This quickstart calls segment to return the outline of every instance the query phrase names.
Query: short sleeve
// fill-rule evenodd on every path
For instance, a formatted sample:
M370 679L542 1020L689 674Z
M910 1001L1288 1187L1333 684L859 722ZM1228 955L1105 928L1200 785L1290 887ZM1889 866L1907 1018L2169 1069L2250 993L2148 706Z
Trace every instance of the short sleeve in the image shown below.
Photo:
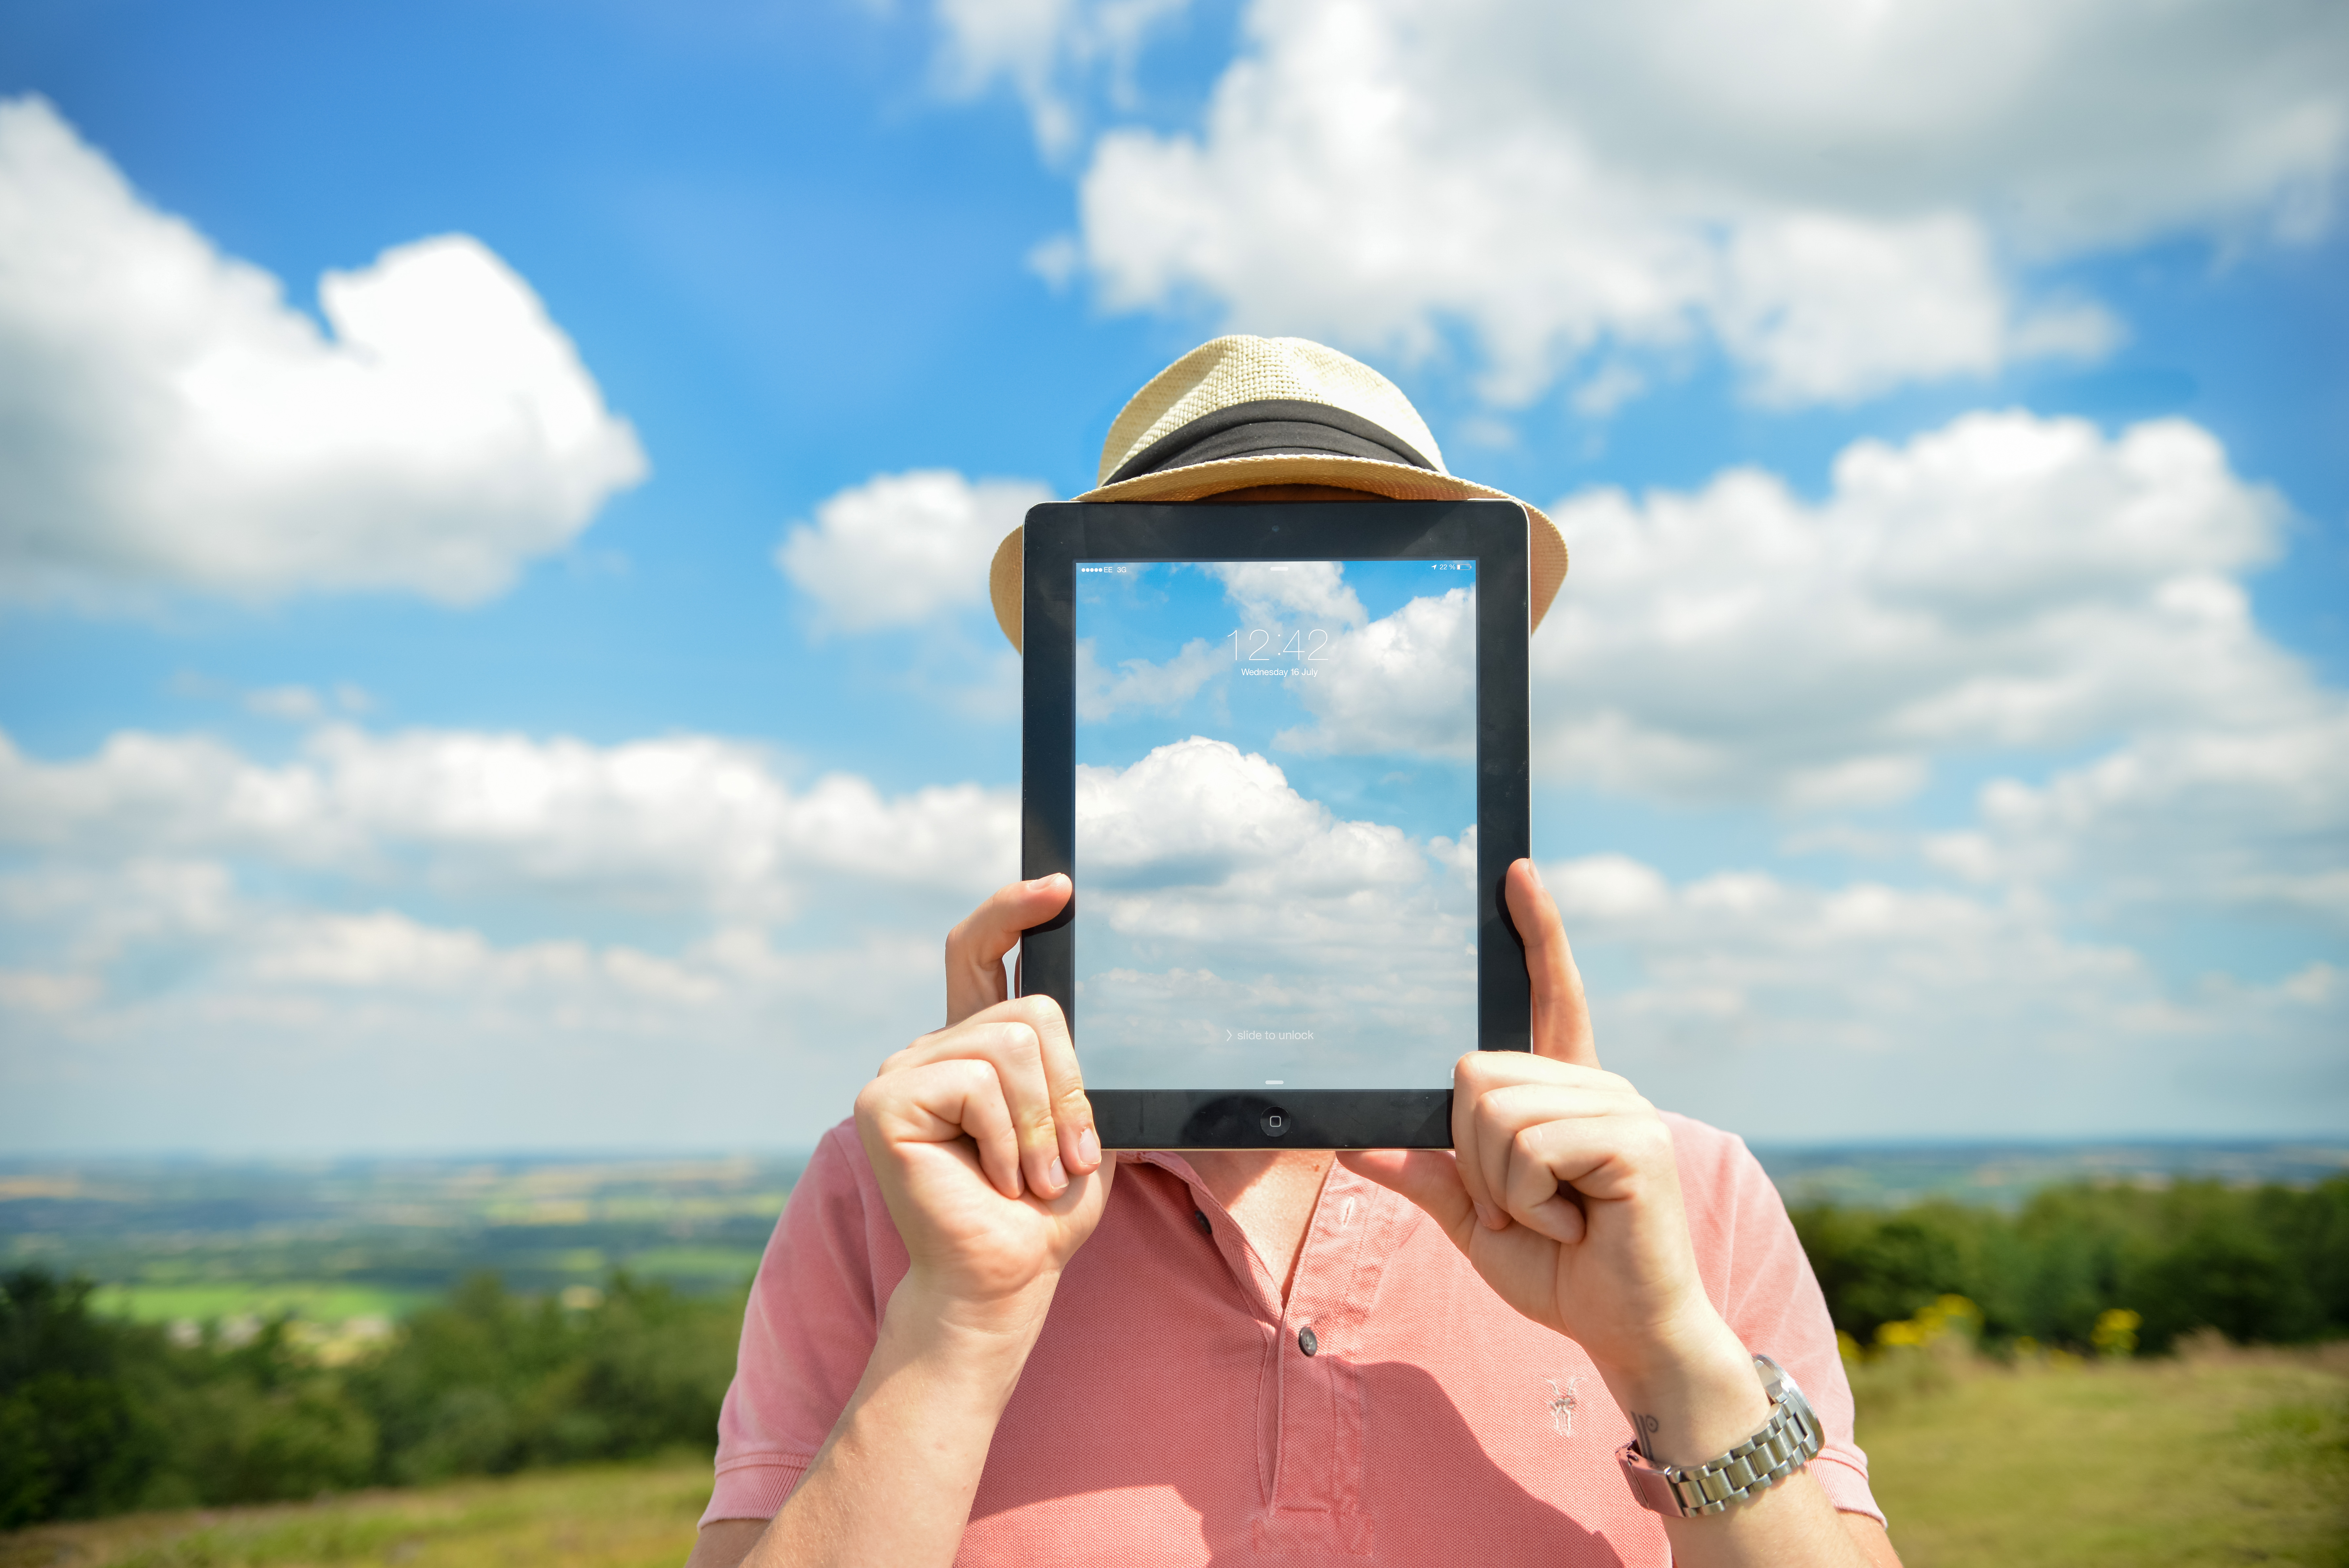
M720 1411L713 1496L700 1521L771 1518L803 1476L861 1379L876 1339L879 1316L908 1262L851 1124L843 1122L825 1134L792 1193L766 1250L747 1303L736 1372Z
M1837 1509L1885 1521L1868 1487L1867 1457L1855 1442L1855 1405L1824 1296L1775 1187L1741 1138L1668 1112L1699 1269L1715 1305L1749 1350L1772 1356L1798 1384L1823 1424L1826 1444L1809 1467Z

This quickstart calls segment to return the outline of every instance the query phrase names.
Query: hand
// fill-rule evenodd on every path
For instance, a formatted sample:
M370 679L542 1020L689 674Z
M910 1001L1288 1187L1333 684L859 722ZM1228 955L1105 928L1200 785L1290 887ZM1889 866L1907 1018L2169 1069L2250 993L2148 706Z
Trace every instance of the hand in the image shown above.
M1579 1342L1612 1384L1619 1374L1632 1380L1692 1355L1718 1362L1733 1339L1704 1294L1688 1233L1671 1137L1656 1112L1623 1078L1599 1069L1584 992L1556 907L1528 860L1510 868L1505 896L1525 943L1533 992L1533 1053L1471 1052L1455 1067L1453 1151L1378 1151L1340 1156L1350 1169L1402 1193L1433 1217L1495 1292L1519 1313Z
M1046 997L1001 1000L1001 960L1023 927L1050 917L1070 897L1065 877L1005 888L955 929L947 946L949 1024L890 1057L855 1102L856 1127L911 1261L908 1281L934 1309L978 1328L1031 1327L1040 1323L1060 1272L1099 1220L1115 1166L1102 1157L1070 1035L1057 1004ZM971 1007L987 995L983 966L993 965L995 998Z
M1022 930L1065 908L1071 886L1061 876L1003 888L955 929L947 943L947 1024L891 1057L856 1098L855 1125L911 1264L884 1310L864 1374L813 1463L761 1537L750 1560L760 1563L947 1563L955 1559L996 1431L1043 1325L1062 1269L1099 1222L1116 1166L1103 1161L1063 1014L1050 998L1006 999L1001 961ZM740 1531L709 1537L711 1562L747 1545Z
M1009 997L1002 960L1021 940L1023 931L1054 917L1066 904L1073 888L1067 876L1053 874L1030 881L1016 882L1000 888L949 932L946 946L947 1024L953 1025Z

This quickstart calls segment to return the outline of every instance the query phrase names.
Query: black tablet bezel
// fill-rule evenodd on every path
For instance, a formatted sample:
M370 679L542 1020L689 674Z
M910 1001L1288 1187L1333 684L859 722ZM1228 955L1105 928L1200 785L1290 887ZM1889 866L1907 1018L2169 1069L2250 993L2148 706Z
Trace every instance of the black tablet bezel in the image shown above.
M1528 678L1529 578L1526 515L1514 502L1474 501L1286 503L1226 505L1063 503L1032 508L1024 524L1023 599L1022 877L1072 872L1075 767L1074 563L1080 562L1473 559L1476 566L1478 1048L1529 1050L1531 1003L1522 943L1507 916L1501 888L1508 866L1529 854ZM1449 1086L1418 1089L1297 1090L1277 1097L1254 1090L1090 1090L1102 1145L1113 1149L1450 1147ZM1067 1016L1082 1061L1082 1028L1073 998L1073 915L1081 887L1057 918L1023 933L1022 992L1053 996Z

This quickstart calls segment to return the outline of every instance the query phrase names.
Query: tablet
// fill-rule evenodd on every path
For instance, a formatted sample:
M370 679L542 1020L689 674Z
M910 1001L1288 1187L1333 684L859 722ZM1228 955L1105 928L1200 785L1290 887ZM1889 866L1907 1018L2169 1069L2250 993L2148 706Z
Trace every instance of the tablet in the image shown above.
M1524 953L1501 899L1506 867L1528 853L1527 520L1512 502L1452 501L1199 505L1068 503L1037 506L1025 519L1023 575L1023 877L1069 873L1076 889L1068 908L1022 940L1022 990L1052 996L1068 1016L1103 1147L1132 1149L1449 1147L1452 1066L1467 1049L1528 1049L1531 1009Z

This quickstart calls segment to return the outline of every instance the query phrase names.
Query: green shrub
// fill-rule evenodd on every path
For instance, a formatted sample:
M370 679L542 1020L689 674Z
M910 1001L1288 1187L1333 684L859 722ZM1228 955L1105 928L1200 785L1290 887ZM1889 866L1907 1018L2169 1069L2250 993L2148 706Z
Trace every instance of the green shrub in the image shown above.
M551 1302L511 1295L491 1276L469 1280L444 1303L412 1316L398 1344L379 1360L353 1373L351 1383L381 1427L384 1479L407 1483L469 1473L502 1473L540 1464L641 1457L667 1449L713 1444L718 1409L732 1373L740 1320L740 1300L713 1302L681 1296L666 1285L617 1275L597 1306L567 1313Z
M87 1280L59 1281L41 1271L26 1269L0 1278L0 1529L47 1518L88 1516L134 1506L169 1444L166 1435L140 1407L140 1362L164 1347L152 1331L127 1330L90 1315L87 1303L91 1286Z
M2349 1178L2335 1178L2313 1189L2236 1189L2213 1181L2181 1181L2161 1189L2083 1184L2044 1189L2013 1216L1937 1202L1890 1212L1810 1206L1792 1215L1838 1327L1862 1345L1873 1344L1884 1324L1907 1320L1942 1294L1962 1295L1980 1306L1984 1339L1994 1345L2023 1340L2086 1353L2098 1347L2097 1324L2116 1311L2139 1314L2135 1352L2158 1355L2199 1328L2215 1328L2237 1342L2295 1343L2349 1334Z
M2325 1325L2317 1300L2302 1272L2269 1234L2208 1222L2149 1259L2134 1277L2135 1294L2144 1301L2143 1346L2159 1352L2197 1328L2215 1328L2235 1342L2288 1343L2316 1338Z
M158 1329L92 1314L89 1282L29 1271L0 1280L0 1529L50 1518L85 1517L134 1508L295 1499L378 1482L409 1483L588 1459L636 1458L680 1447L710 1448L740 1329L741 1301L684 1298L664 1285L616 1276L595 1307L577 1312L507 1293L494 1277L477 1277L409 1321L390 1348L370 1363L336 1369L316 1365L279 1318L239 1347L172 1345Z

